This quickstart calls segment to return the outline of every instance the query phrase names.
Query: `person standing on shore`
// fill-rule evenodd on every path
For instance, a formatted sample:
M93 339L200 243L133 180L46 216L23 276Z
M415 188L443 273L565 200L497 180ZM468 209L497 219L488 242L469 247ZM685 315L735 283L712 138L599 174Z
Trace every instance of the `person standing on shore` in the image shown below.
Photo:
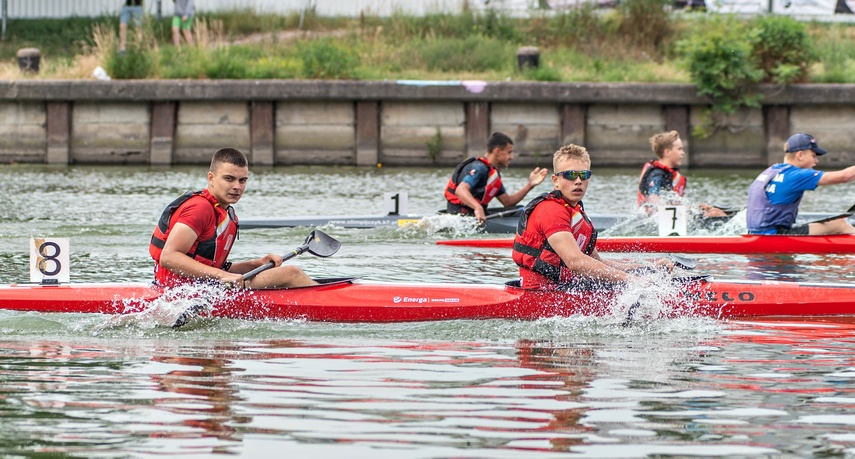
M452 214L473 215L481 222L486 221L486 209L489 202L495 197L506 207L515 206L536 186L544 181L548 172L546 168L537 167L531 172L527 184L511 195L507 194L498 167L508 168L513 156L513 140L504 133L496 132L489 137L485 155L479 158L468 158L456 167L446 186L445 195L447 202L447 212Z
M679 167L685 154L682 141L677 131L673 131L659 133L653 136L649 140L652 149L657 159L646 162L639 177L637 199L638 205L644 209L649 216L655 213L660 203L667 193L671 194L670 198L667 203L677 205L684 194L687 181L686 177L679 172ZM728 217L723 210L702 202L699 206L705 217Z
M136 27L141 40L141 31L143 15L143 0L125 0L120 12L119 37L119 52L122 53L126 52L127 32L128 25L131 21Z
M760 174L749 186L747 212L747 227L749 234L784 234L807 235L855 234L855 228L843 217L825 222L814 222L794 226L800 203L805 191L814 190L819 186L847 183L855 180L855 165L839 171L825 172L813 169L819 162L818 156L826 155L827 150L819 147L815 138L809 134L798 133L791 136L784 145L784 162L772 165Z
M194 16L195 9L194 0L174 0L174 12L172 22L172 34L173 42L176 47L180 46L181 37L182 33L188 45L193 45L192 25Z

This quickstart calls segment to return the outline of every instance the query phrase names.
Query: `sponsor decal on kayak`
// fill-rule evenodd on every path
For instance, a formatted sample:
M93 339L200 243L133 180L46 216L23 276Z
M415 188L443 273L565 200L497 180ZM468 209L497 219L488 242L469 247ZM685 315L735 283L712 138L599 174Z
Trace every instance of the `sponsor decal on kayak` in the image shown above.
M388 226L390 227L399 225L398 220L377 220L355 219L343 219L339 220L329 220L328 225L339 226L361 225L373 227L376 226Z
M755 294L749 291L733 292L725 291L721 292L708 291L704 292L691 292L688 296L693 299L697 300L701 299L702 294L705 300L712 302L722 301L729 302L751 302L755 301Z
M394 296L392 300L394 304L405 303L414 303L418 304L433 303L459 303L461 298L439 298L417 297L398 296Z

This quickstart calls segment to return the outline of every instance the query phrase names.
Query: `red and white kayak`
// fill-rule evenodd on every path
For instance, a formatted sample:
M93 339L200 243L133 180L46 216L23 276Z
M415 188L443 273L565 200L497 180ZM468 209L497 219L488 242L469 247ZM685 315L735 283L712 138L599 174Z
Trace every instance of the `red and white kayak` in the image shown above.
M214 304L210 314L217 317L257 320L303 319L313 321L344 322L395 322L467 319L531 319L582 314L587 315L613 315L614 291L590 291L576 292L527 290L509 285L362 282L349 279L329 279L316 286L290 289L229 292ZM761 281L712 280L703 276L674 279L676 293L664 301L663 316L704 316L724 319L731 318L781 316L855 316L855 284L832 284ZM25 284L0 286L0 309L52 313L86 313L123 314L140 312L148 308L165 293L157 286L141 284L73 284L51 285Z
M661 237L602 237L597 240L597 249L602 252L665 252L688 253L727 253L734 254L779 253L838 254L855 253L855 235L808 236L784 235L739 235L737 236L683 236ZM509 249L513 247L513 239L505 238L501 239L481 239L439 240L436 244L441 245L483 248L505 248Z

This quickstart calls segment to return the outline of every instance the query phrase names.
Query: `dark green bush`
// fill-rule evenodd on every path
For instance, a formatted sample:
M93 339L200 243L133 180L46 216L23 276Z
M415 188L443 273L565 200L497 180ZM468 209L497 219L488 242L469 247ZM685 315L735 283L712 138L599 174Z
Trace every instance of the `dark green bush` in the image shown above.
M783 84L807 82L809 66L818 59L813 49L805 25L787 16L763 16L755 19L749 38L753 51L753 56L763 74L762 81Z
M145 79L155 75L157 68L157 51L154 40L149 32L149 28L144 27L142 33L138 33L130 27L127 32L126 51L120 52L116 49L107 50L104 68L113 79Z
M701 33L694 34L679 43L678 47L693 81L697 85L699 94L707 96L711 99L714 111L725 113L732 113L742 106L757 106L760 97L753 93L750 86L762 80L763 73L758 67L751 45L747 40L744 25L731 18L714 17L709 23L707 28Z
M762 95L757 92L755 85L763 79L763 72L759 68L744 26L741 22L729 17L713 17L702 32L694 34L678 44L678 48L684 57L687 68L699 94L709 98L711 106L707 123L698 123L695 128L695 136L707 137L715 132L725 121L727 116L718 116L731 114L744 107L759 107Z

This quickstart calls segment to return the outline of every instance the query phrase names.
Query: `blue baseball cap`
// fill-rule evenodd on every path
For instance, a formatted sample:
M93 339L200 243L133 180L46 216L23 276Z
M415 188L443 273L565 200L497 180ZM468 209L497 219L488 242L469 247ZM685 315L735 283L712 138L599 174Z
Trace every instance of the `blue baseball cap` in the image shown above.
M786 146L786 153L794 153L799 151L810 150L814 151L818 156L826 154L827 150L819 147L817 143L816 138L809 134L801 133L793 134L787 141Z

